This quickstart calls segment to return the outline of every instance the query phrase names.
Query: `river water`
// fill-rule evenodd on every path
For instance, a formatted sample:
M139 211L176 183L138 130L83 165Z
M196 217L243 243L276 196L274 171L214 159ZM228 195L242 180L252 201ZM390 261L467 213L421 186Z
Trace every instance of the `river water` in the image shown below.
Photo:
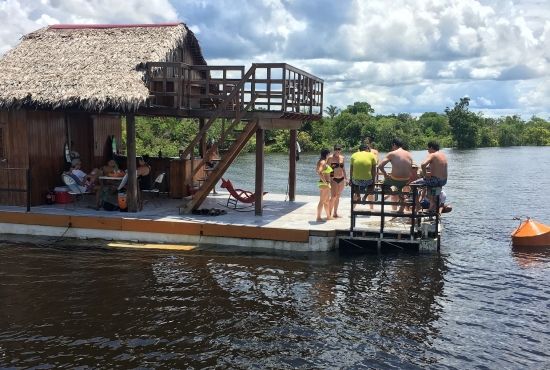
M550 148L482 148L468 151L446 150L450 164L450 179L445 191L455 210L444 218L445 229L440 255L407 254L349 257L328 253L290 255L242 251L224 252L222 248L198 252L142 251L117 250L52 243L47 245L7 242L0 244L0 368L57 368L61 367L98 368L314 368L489 368L493 369L550 368L550 250L515 250L510 247L509 234L518 223L512 217L528 215L550 225ZM267 155L266 191L285 193L288 168L285 156ZM298 194L315 194L314 155L302 155L298 168ZM227 176L240 185L253 187L253 155L242 155ZM419 162L427 152L414 152Z

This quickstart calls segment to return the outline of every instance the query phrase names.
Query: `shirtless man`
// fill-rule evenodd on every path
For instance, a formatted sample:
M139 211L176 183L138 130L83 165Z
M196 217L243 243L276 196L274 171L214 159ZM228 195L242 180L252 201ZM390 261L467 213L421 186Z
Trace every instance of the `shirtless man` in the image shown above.
M422 170L425 175L424 178L414 181L414 184L418 184L433 187L443 187L447 182L447 159L444 153L438 150L440 149L438 142L432 141L428 143L428 155L421 165Z
M428 155L421 165L422 170L424 174L424 177L413 182L411 184L433 187L443 187L447 182L447 169L448 165L446 156L443 152L439 151L440 148L438 143L434 141L428 142ZM436 203L433 195L429 194L430 205L429 212L435 211L435 205Z
M400 191L409 181L412 164L412 157L410 153L402 148L403 143L399 138L395 138L392 142L392 151L388 153L378 166L378 168L385 178L383 184L386 189L394 186ZM388 175L384 167L388 162L391 163L392 167L391 175ZM404 208L403 196L401 194L399 198L401 204L398 212L402 212Z

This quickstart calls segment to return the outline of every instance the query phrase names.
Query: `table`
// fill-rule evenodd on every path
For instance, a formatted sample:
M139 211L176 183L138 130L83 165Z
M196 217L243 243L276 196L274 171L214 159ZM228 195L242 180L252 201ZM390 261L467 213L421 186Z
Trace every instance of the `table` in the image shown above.
M113 193L117 194L117 205L118 203L118 193L126 184L128 177L127 175L119 177L117 176L99 176L101 197L104 197L105 192L109 193ZM137 195L138 209L142 210L143 205L142 204L141 194L139 186L139 181L137 184L138 188L137 191ZM121 183L117 185L118 181Z

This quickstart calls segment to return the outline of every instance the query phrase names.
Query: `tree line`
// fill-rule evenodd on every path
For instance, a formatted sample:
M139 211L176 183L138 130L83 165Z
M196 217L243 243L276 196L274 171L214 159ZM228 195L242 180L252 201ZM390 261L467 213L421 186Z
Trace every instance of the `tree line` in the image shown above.
M349 150L355 150L366 137L373 137L377 150L388 151L391 147L391 142L394 137L399 137L406 143L408 150L425 149L428 142L434 140L438 141L442 147L452 147L463 149L482 147L511 146L543 146L550 145L550 122L538 117L533 117L527 121L518 116L507 116L498 118L488 117L469 110L469 98L465 97L456 102L453 107L447 107L443 113L427 112L417 117L405 113L386 115L376 115L371 105L366 102L356 102L342 110L332 105L325 108L325 115L320 121L306 121L298 132L298 140L303 151L318 151L324 148L331 148L336 144L341 145ZM176 156L180 148L185 148L199 130L196 120L189 119L137 117L136 124L137 153L155 155L160 151L166 156ZM266 131L266 152L288 152L289 130ZM225 122L217 120L209 131L209 136L215 139L219 136ZM253 152L255 145L254 136L244 149Z

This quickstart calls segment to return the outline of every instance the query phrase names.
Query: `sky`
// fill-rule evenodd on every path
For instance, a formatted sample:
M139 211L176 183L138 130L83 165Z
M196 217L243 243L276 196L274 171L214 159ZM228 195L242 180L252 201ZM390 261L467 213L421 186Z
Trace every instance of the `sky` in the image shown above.
M21 36L44 26L60 23L151 23L182 21L196 34L208 64L250 65L255 62L285 62L324 79L324 104L343 108L357 101L365 101L372 105L376 114L442 112L467 95L470 99L470 109L492 117L519 115L526 119L534 115L550 120L550 0L267 0L85 0L0 0L0 55L16 46Z

